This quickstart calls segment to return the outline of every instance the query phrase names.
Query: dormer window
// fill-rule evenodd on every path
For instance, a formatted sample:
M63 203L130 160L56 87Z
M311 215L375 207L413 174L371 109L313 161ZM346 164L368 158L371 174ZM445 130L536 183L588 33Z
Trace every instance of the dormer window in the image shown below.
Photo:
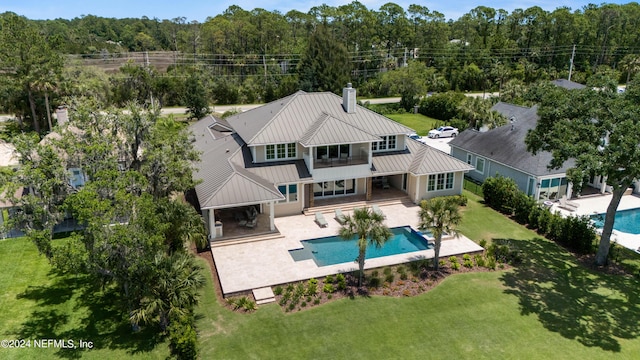
M266 145L266 160L273 160L292 159L297 157L297 148L295 143L290 143L286 144Z
M397 139L396 135L392 135L388 136L382 136L382 141L372 143L372 149L374 152L377 151L382 151L395 150L397 146Z

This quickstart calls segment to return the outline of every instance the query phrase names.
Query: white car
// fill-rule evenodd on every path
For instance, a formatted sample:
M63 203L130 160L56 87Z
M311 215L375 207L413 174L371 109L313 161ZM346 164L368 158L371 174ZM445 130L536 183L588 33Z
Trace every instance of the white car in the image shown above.
M457 136L459 132L458 128L456 128L449 126L441 126L441 127L429 131L428 136L430 138L451 137L455 137Z

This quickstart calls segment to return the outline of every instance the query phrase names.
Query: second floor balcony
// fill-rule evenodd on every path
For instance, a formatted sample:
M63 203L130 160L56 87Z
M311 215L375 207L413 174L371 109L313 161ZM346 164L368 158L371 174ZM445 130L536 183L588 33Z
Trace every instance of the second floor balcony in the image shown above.
M368 155L350 156L347 154L341 154L336 157L329 157L329 155L324 155L319 159L315 159L313 163L313 168L316 169L344 166L359 165L368 164Z

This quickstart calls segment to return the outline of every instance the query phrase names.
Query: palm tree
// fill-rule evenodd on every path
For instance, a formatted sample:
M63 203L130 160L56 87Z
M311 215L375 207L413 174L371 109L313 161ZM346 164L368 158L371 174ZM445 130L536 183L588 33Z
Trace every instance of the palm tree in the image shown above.
M153 271L153 280L149 282L138 308L132 311L130 320L135 324L157 322L163 331L168 327L170 319L187 315L192 311L198 300L198 291L205 283L201 269L195 261L193 255L184 252L167 255L160 252L155 257L152 265Z
M420 204L419 219L420 217L419 228L422 230L430 230L435 239L434 256L434 268L437 272L439 268L439 256L443 233L457 235L456 231L456 227L461 220L461 216L459 212L459 203L455 197L437 197L429 200L422 200Z
M627 54L620 62L621 69L627 73L626 85L628 86L630 79L631 75L636 73L640 71L640 56L635 54Z
M366 250L368 245L374 245L379 248L393 236L393 235L388 227L383 224L384 215L371 211L367 208L355 209L353 215L345 215L343 224L339 231L339 236L346 240L351 240L354 236L358 236L358 242L359 254L357 260L359 267L359 277L358 286L362 285L363 274L365 261Z

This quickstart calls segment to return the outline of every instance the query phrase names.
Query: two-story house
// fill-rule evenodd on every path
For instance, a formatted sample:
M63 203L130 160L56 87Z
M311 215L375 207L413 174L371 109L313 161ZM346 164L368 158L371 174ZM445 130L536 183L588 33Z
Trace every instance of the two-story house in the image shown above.
M236 211L241 207L251 206L261 213L268 214L270 230L275 230L273 221L275 217L299 214L305 209L313 207L319 200L341 198L346 203L354 199L374 200L377 188L391 188L404 193L414 202L433 197L461 193L464 173L474 168L466 163L408 137L413 130L356 104L356 90L349 84L343 91L343 97L328 92L310 93L299 91L289 96L222 120L209 116L192 125L195 148L201 152L201 161L197 164L193 179L201 181L195 188L197 200L212 238L219 236L215 229L217 211Z

